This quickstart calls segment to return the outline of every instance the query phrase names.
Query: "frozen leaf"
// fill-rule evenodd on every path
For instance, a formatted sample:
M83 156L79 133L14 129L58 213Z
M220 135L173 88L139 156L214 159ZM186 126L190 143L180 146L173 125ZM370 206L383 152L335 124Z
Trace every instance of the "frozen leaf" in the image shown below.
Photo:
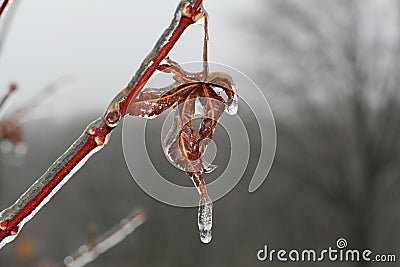
M200 194L198 222L201 241L208 244L211 240L212 214L212 202L207 194L206 185L202 174L211 172L219 166L206 163L203 159L206 149L212 138L219 119L225 111L230 114L235 114L237 110L237 96L235 83L229 74L220 72L208 73L206 71L195 73L185 71L177 63L167 58L168 64L159 65L159 71L173 74L174 83L164 88L147 88L134 98L129 107L129 114L146 118L154 118L170 108L174 108L174 118L173 123L164 141L163 147L165 155L174 166L182 170L190 177ZM199 129L196 131L193 125L193 121L198 118L202 119Z

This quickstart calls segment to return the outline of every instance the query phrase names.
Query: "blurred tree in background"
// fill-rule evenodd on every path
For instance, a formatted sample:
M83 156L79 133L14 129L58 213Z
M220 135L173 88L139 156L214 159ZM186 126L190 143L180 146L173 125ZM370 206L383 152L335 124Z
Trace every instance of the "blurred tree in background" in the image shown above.
M278 137L278 150L273 172L284 181L289 181L290 186L278 200L289 204L280 208L283 224L295 229L287 238L300 246L317 243L322 245L335 238L346 237L350 247L362 249L368 248L377 251L397 252L400 245L400 235L396 227L400 222L400 198L398 193L400 189L400 90L400 29L398 1L316 0L271 0L263 2L263 14L251 25L255 30L261 77L265 77L265 91L269 96L277 123ZM349 266L374 266L364 263L354 263Z

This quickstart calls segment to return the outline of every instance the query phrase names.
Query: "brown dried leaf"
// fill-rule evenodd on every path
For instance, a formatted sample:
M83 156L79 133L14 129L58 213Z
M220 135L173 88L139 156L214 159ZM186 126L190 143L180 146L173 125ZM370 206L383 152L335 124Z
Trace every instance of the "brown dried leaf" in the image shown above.
M134 99L129 108L129 114L142 117L149 118L155 117L171 107L174 107L175 113L173 124L164 142L164 151L169 159L174 165L187 173L199 188L205 184L202 175L202 171L210 172L217 167L213 165L209 166L204 163L202 158L207 146L212 138L219 119L223 113L226 106L230 106L233 102L235 98L234 83L231 77L225 73L209 73L205 80L202 73L191 73L184 71L178 64L168 64L166 65L160 65L160 70L167 73L173 73L175 82L167 87L161 89L149 88L146 89ZM196 112L200 114L202 120L198 132L195 131L192 121L196 118ZM221 92L225 93L225 99L221 96Z

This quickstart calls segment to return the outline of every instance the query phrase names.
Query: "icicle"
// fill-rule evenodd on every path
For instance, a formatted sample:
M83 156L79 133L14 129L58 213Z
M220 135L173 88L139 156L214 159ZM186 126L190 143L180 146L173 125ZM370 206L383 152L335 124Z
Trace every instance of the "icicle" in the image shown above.
M213 204L210 198L206 195L202 194L200 198L199 204L198 215L198 226L199 230L200 238L203 243L208 243L211 241L212 237L212 210Z

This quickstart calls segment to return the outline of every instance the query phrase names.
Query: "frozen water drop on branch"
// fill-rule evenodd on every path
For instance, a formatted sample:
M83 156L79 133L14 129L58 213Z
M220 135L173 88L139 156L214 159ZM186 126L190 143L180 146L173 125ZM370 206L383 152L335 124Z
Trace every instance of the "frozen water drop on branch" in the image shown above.
M74 258L71 256L67 256L66 258L65 256L64 263L66 266L71 266L74 261Z

